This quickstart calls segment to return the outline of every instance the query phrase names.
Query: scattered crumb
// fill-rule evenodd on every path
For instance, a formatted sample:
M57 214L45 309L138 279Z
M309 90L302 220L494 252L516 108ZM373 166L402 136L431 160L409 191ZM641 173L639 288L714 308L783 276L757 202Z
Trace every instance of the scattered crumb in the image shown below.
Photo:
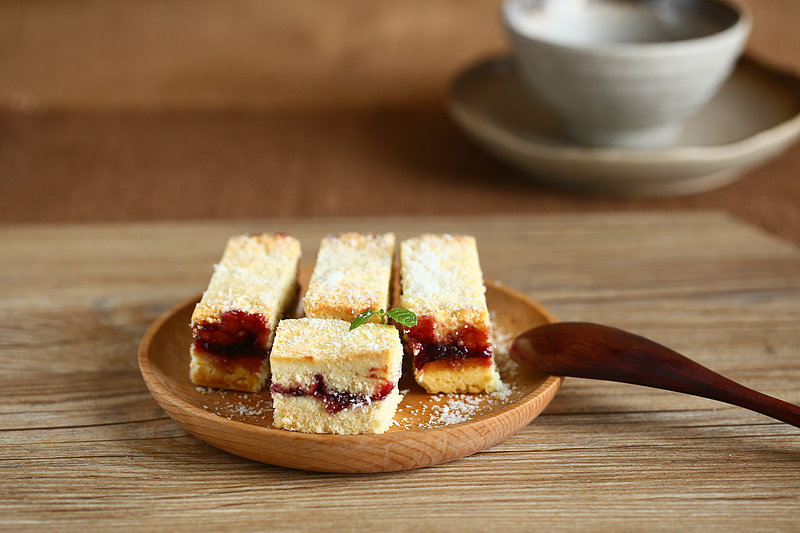
M490 312L493 320L493 336L495 347L494 358L503 381L498 391L490 394L435 394L427 396L427 401L415 404L401 403L399 408L403 411L397 425L403 430L428 429L467 421L514 401L515 388L514 379L520 367L510 359L508 352L515 335L505 329L498 327L493 313Z
M270 393L256 393L256 394L214 389L207 389L206 399L211 400L202 407L212 413L230 420L237 420L266 425L273 423L273 408Z
M229 405L231 413L242 416L257 416L262 415L268 412L272 413L272 408L254 407L250 407L243 405L231 406Z
M497 326L493 323L493 327L492 334L496 350L498 351L507 353L515 336L511 333Z
M445 404L436 408L430 422L434 425L448 425L466 421L470 419L480 409L481 399L479 396L464 395L449 395L451 396Z
M510 347L516 335L498 326L495 320L494 312L489 312L492 319L493 334L493 338L495 346L495 354L494 352L495 363L502 377L507 380L512 379L516 376L519 371L519 366L510 358L509 353Z

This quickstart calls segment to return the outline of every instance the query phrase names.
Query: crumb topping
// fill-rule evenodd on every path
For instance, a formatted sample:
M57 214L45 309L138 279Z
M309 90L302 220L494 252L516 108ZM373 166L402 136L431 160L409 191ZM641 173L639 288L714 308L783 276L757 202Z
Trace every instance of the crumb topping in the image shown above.
M403 291L402 306L411 310L418 314L437 314L455 311L472 311L481 312L486 309L485 290L474 237L457 235L438 235L427 234L404 241L401 246L401 266Z
M395 240L393 233L381 235L350 233L336 235L329 235L322 240L314 269L305 298L305 308L307 316L322 318L336 318L351 320L363 310L387 308Z
M386 353L396 348L399 344L399 333L394 326L370 323L365 324L352 331L349 330L350 323L340 320L312 318L283 320L279 323L273 345L272 357L290 359L319 359L331 361L356 358L378 353Z
M233 237L229 240L220 262L214 266L214 271L208 287L196 308L192 318L193 323L202 320L206 322L218 322L225 311L238 310L247 313L260 314L273 320L277 318L287 287L294 278L300 254L300 243L293 237L283 234L260 234L251 236L243 235Z
M490 329L490 323L486 302L482 271L480 267L476 242L473 236L426 234L403 241L401 245L401 281L402 285L401 306L412 311L418 316L430 316L434 324L436 336L443 337L469 323L481 329Z

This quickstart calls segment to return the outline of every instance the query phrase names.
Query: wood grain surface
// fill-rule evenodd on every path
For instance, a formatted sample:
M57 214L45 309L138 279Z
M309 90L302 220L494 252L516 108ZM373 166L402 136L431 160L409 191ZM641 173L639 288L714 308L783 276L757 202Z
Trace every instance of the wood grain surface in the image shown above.
M446 464L409 472L362 475L319 474L263 465L222 452L189 435L156 405L137 369L136 348L149 323L162 312L203 289L228 235L244 231L289 231L303 241L305 261L313 260L320 236L342 230L395 231L400 238L426 230L476 234L486 278L496 279L537 299L563 320L593 321L627 329L656 340L745 385L795 403L800 403L800 250L719 213L649 214L473 218L404 218L218 222L0 227L0 356L0 529L62 530L95 529L141 530L215 528L321 530L640 530L719 530L796 531L800 526L800 431L760 415L705 399L621 384L568 379L544 414L513 437L481 453Z

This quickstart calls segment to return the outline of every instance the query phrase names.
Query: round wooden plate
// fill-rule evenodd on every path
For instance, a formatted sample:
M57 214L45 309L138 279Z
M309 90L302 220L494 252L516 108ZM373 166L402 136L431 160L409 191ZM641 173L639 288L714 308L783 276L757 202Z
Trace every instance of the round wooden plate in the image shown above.
M344 435L308 434L277 429L272 426L272 406L269 392L245 393L195 387L189 380L190 317L199 298L188 299L160 317L150 326L140 345L138 359L143 378L158 404L175 420L191 433L209 444L236 455L269 464L300 469L331 472L383 472L413 469L450 461L482 450L506 439L537 417L554 397L563 378L535 373L519 367L508 358L507 347L515 336L535 326L556 321L555 317L541 305L518 292L498 284L487 282L487 303L493 318L497 351L495 357L507 390L495 395L427 395L415 382L410 368L404 367L400 388L404 395L390 429L383 435Z

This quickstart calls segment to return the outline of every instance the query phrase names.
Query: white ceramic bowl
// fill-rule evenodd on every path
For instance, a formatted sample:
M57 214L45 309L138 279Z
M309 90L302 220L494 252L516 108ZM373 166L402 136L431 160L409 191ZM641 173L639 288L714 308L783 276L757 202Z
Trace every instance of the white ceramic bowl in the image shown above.
M561 119L564 133L582 144L599 146L654 147L671 145L679 134L682 121L702 108L722 85L742 51L751 27L751 17L742 5L726 0L505 0L503 13L523 80Z

